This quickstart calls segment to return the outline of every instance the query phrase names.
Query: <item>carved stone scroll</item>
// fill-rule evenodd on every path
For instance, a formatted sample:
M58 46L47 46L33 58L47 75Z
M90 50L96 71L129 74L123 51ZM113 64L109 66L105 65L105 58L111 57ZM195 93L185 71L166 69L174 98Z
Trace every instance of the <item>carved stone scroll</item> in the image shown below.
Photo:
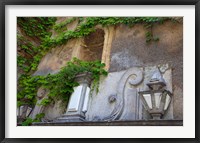
M122 77L121 78L117 89L117 94L115 103L116 101L115 107L110 116L103 119L104 120L117 120L121 119L122 114L124 117L125 118L134 119L138 118L138 109L138 102L137 87L143 80L143 70L144 69L135 67L126 71ZM126 112L125 114L131 115L131 117L125 117L125 115L123 115L124 109ZM132 112L134 113L129 113Z

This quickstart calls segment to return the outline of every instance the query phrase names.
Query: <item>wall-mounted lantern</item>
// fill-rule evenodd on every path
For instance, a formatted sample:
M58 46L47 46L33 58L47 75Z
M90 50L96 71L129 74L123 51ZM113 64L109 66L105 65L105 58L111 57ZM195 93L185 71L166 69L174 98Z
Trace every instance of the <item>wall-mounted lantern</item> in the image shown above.
M146 84L149 88L149 90L145 91L138 92L145 108L155 121L161 119L167 110L170 104L172 96L172 93L164 88L166 85L165 81L162 76L160 72L158 71L156 71L153 75L150 81Z
M21 122L25 120L27 116L28 118L32 112L33 108L28 106L29 105L23 105L21 106L17 109L17 123L20 124L21 124Z

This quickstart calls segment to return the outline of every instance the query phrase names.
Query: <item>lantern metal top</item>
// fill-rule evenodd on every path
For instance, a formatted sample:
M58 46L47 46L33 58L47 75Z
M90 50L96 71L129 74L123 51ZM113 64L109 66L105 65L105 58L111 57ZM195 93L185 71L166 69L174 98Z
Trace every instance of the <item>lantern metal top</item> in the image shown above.
M163 88L165 85L166 87L166 83L161 74L159 70L156 70L153 74L150 80L147 84L148 87L153 90L159 90Z

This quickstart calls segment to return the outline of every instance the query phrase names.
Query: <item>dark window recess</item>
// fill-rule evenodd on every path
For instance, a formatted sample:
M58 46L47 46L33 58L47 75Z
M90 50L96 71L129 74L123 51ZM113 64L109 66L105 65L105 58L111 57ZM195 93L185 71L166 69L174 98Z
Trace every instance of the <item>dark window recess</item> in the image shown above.
M101 60L102 56L103 47L104 43L104 34L105 36L104 30L99 29L95 29L97 30L84 38L84 44L83 42L82 47L80 53L80 58L81 60L90 61Z

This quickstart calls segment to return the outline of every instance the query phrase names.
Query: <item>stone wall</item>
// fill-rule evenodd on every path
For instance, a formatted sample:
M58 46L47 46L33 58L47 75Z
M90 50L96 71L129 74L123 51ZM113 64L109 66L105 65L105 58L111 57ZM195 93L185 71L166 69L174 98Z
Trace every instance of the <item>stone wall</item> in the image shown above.
M110 67L109 72L124 70L136 66L144 66L164 64L168 63L170 68L172 69L172 79L174 98L174 119L182 119L183 114L183 23L175 23L168 21L163 24L159 24L153 27L152 31L154 36L158 36L160 41L147 44L145 41L145 29L143 25L135 25L134 27L130 28L126 26L122 25L116 27L114 36L112 44L111 57Z
M170 72L167 77L171 79L171 90L173 94L173 102L170 107L170 115L165 119L183 119L183 24L181 19L180 22L176 22L168 21L162 24L153 25L152 31L153 35L159 37L159 41L157 42L146 43L146 39L145 35L146 31L144 25L137 25L130 27L123 25L104 27L98 26L96 27L104 31L104 33L96 34L97 44L101 48L103 48L101 58L102 62L106 63L106 70L107 68L110 74L106 77L102 77L98 95L94 91L89 99L88 112L86 112L86 116L87 120L99 120L111 118L111 115L119 114L116 119L121 120L132 120L141 119L145 117L142 113L144 112L139 100L126 93L125 98L125 105L122 113L118 112L121 105L120 100L115 100L121 98L118 92L122 90L120 85L123 75L131 69L142 69L146 75L153 73L144 69L159 67L163 67L165 64L166 70L164 71ZM35 73L35 75L45 75L49 73L54 73L58 72L60 68L64 66L66 62L70 60L73 57L83 58L88 59L87 51L83 51L84 46L96 45L86 39L81 38L79 39L72 39L66 44L52 49L42 60L39 65L38 69ZM44 111L48 119L56 118L55 115L60 115L60 111L64 109L57 110L58 106L47 107ZM131 100L137 100L137 107L131 103ZM98 44L98 36L101 35L100 39ZM50 111L59 112L59 114L53 113ZM137 86L135 91L138 91ZM104 39L101 39L103 35ZM98 58L101 55L97 55ZM137 108L137 110L131 108ZM118 105L118 108L115 106Z

